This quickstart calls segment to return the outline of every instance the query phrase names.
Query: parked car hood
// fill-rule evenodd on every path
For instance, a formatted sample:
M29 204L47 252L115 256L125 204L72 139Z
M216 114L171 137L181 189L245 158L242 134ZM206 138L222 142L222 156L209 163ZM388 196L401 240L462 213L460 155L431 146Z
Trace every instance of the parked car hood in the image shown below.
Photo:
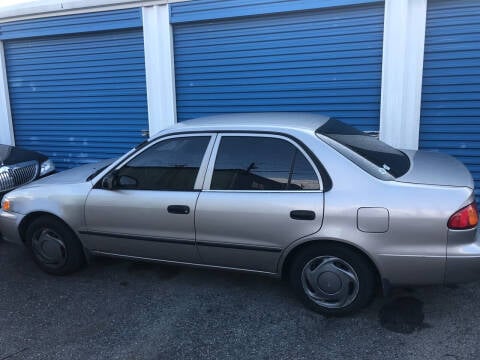
M19 148L17 147L1 144L0 145L0 166L16 164L27 161L36 160L40 163L46 161L48 157L36 152Z
M111 164L115 159L110 159L99 162L88 164L81 166L57 173L41 179L35 181L23 187L23 189L36 187L44 185L51 185L72 184L86 182L88 177L95 172Z
M409 171L404 175L396 179L397 181L411 183L437 185L456 186L474 188L474 182L471 174L464 164L453 157L444 153L424 151L401 150L409 156L411 164Z

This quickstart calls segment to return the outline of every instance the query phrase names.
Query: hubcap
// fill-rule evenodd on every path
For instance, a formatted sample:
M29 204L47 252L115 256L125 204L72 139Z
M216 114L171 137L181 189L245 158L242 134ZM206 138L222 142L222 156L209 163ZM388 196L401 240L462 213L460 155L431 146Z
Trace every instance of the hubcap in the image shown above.
M353 302L358 294L359 286L359 280L355 271L349 263L339 258L332 256L319 256L309 261L303 268L301 278L303 288L308 297L318 305L329 308L341 308L347 306Z
M60 235L51 229L43 228L34 233L32 240L32 249L36 257L45 265L52 268L60 268L65 264L67 256L66 247Z

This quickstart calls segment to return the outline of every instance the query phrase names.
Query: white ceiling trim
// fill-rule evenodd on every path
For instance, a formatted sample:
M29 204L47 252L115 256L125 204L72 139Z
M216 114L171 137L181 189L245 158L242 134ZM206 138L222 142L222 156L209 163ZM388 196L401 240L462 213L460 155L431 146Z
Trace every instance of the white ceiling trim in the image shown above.
M9 6L0 7L0 23L22 20L81 13L131 8L134 7L142 7L187 1L191 0L43 0L35 1L25 2Z

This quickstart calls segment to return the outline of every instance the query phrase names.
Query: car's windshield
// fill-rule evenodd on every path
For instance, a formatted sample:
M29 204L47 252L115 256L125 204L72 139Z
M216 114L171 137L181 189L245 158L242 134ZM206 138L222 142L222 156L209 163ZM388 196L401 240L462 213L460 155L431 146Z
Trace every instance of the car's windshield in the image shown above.
M329 119L326 123L317 129L317 133L325 136L345 146L370 162L383 169L395 178L402 176L410 169L410 161L407 155L372 136L365 133L355 128L335 119Z

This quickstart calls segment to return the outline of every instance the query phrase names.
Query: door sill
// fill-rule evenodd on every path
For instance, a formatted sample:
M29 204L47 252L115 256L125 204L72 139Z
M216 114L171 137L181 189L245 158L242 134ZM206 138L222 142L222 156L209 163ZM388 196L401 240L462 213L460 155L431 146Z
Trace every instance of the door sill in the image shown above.
M96 256L103 256L117 258L142 261L147 262L151 262L167 264L187 266L199 268L217 269L220 270L235 271L251 273L266 275L266 276L280 278L279 273L264 271L256 270L240 268L221 266L196 263L185 262L169 260L164 260L151 258L119 254L101 251L95 250L91 250L90 253Z

